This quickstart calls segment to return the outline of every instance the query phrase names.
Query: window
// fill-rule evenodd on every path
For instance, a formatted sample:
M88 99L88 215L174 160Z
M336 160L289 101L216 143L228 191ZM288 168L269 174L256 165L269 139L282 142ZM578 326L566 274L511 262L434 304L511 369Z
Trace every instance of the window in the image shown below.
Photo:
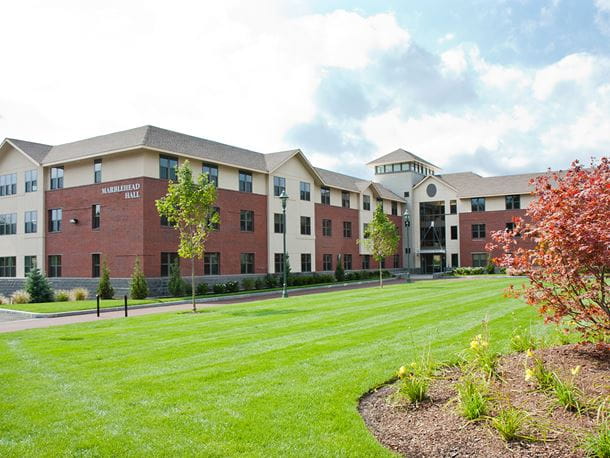
M213 207L212 212L212 216L215 214L217 214L219 218L218 222L216 223L211 224L210 227L212 231L220 231L220 208L218 207Z
M165 216L161 216L160 219L160 225L164 227L173 227L174 225L170 223L167 217Z
M330 205L330 188L326 187L321 187L321 203L326 205Z
M274 258L274 268L276 273L283 273L284 269L284 254L282 253L275 253Z
M383 166L376 166L375 169L375 173L378 174L383 174L384 172Z
M458 238L458 226L451 226L450 229L450 236L451 240L457 240Z
M392 166L393 165L385 165L384 168L385 166L384 171L384 173L391 173L393 169Z
M385 258L383 258L380 263L381 268L384 269L386 268Z
M239 191L242 192L246 192L251 193L253 189L253 182L252 173L243 171L239 171Z
M284 218L283 214L278 213L274 213L274 232L277 233L284 233L285 226L284 223Z
M61 208L57 209L48 209L48 232L57 232L61 231L62 213L62 209Z
M4 214L0 215L0 235L15 235L17 232L17 216L16 212L11 214Z
M472 238L475 239L484 239L486 235L486 229L485 224L473 224L472 227Z
M369 210L370 212L371 206L371 199L369 195L363 195L363 210Z
M457 253L452 253L451 256L451 266L455 268L455 267L459 267L459 258Z
M202 171L202 173L207 174L208 178L208 182L213 183L215 187L219 188L218 187L218 177L219 175L218 170L218 166L213 164L203 164Z
M0 277L16 277L16 257L0 257Z
M483 197L478 197L476 198L472 198L471 201L471 211L474 212L481 212L485 211L485 198Z
M204 254L204 275L220 275L220 253L216 252L212 252Z
M98 229L100 228L101 218L101 205L99 204L96 204L92 205L92 229Z
M342 191L342 207L345 208L350 208L350 193L347 191Z
M98 253L91 255L92 267L92 272L91 277L96 278L100 277L100 273L101 255Z
M306 216L301 216L300 219L300 227L301 235L311 235L311 218Z
M102 159L98 159L94 160L94 183L101 183L102 179Z
M16 194L17 190L17 174L8 174L0 176L0 196L5 196L12 195Z
M393 254L393 268L399 268L400 266L400 256L399 254L395 254L394 256Z
M64 170L63 166L59 167L52 167L50 171L50 189L59 189L63 188Z
M274 176L274 196L280 196L282 193L286 188L286 179L282 177L280 177Z
M37 257L33 255L34 256L25 256L24 259L24 274L27 276L31 270L37 268Z
M392 201L391 204L391 213L393 216L397 216L398 214L398 204L396 201Z
M520 195L509 195L505 197L506 210L513 209L520 209Z
M352 255L350 254L344 254L343 257L343 266L344 270L352 270Z
M254 272L254 253L241 253L240 257L241 273L244 274L253 274Z
M36 233L37 231L37 211L27 211L24 216L25 224L25 233Z
M332 264L332 254L323 254L323 271L330 271L333 269Z
M170 270L171 266L178 258L178 254L174 252L161 252L160 272L160 276L164 277L168 277L170 274Z
M178 159L166 156L160 156L159 162L160 170L160 179L176 180L176 171L178 164Z
M450 214L457 214L457 201L455 200L451 200L450 203Z
M310 183L306 182L300 182L300 200L306 201L310 201L311 197L310 187Z
M487 266L488 262L488 253L472 253L472 266L475 267L483 267Z
M311 254L309 253L305 253L301 254L301 272L311 272Z
M368 238L369 238L368 228L369 224L368 223L364 223L363 226L363 238L367 239Z
M344 221L343 224L343 234L344 238L351 238L352 236L352 223L349 221Z
M48 277L62 277L62 259L61 255L49 255L48 260Z
M403 194L404 198L408 198L410 195L409 191L405 191Z
M363 270L367 270L370 269L370 255L363 255L362 258L362 268Z
M322 222L322 235L325 236L332 236L332 220L328 219L323 219Z
M240 230L243 232L254 232L254 212L250 210L240 210Z
M37 191L37 170L31 170L25 172L25 192L33 192Z

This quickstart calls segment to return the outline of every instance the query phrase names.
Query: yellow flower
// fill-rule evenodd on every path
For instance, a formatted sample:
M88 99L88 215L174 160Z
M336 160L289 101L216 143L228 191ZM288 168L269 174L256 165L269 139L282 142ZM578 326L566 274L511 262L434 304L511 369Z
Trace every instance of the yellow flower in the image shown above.
M571 374L574 376L578 375L580 371L581 367L580 365L579 365L574 368L571 369Z
M470 342L470 348L474 350L478 349L479 347L479 342L478 340L474 340Z
M533 370L528 368L525 372L525 381L529 381L534 375L534 371Z
M531 358L534 356L534 355L531 349L528 349L526 353L526 357Z
M402 378L407 374L407 370L405 366L402 366L399 368L398 375L401 379Z

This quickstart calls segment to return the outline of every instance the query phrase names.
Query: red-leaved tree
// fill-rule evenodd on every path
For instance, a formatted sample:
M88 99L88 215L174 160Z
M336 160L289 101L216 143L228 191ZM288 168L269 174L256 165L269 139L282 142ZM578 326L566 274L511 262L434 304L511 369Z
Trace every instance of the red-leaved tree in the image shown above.
M538 306L546 321L562 324L566 321L586 337L600 337L605 340L610 336L610 161L605 157L598 163L593 161L590 168L585 168L577 161L573 162L569 170L563 174L551 173L540 176L533 180L535 198L526 211L527 218L514 218L515 227L512 231L498 231L491 234L493 242L487 245L487 249L493 253L502 253L493 260L498 265L513 271L525 273L531 281L520 289L509 289L514 296L523 297L529 304ZM518 247L519 237L533 242L533 248Z

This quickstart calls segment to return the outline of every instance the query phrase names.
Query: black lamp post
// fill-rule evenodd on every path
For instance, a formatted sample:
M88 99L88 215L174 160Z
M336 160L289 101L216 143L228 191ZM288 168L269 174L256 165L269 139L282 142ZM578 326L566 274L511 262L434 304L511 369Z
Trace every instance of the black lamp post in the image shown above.
M283 283L282 298L288 298L287 289L287 263L286 240L286 232L287 228L286 213L286 207L287 201L289 197L284 189L279 197L281 201L282 206L283 218Z
M403 214L405 230L405 244L406 268L407 272L406 277L406 281L410 283L410 222L410 214L406 205L405 204L405 209Z

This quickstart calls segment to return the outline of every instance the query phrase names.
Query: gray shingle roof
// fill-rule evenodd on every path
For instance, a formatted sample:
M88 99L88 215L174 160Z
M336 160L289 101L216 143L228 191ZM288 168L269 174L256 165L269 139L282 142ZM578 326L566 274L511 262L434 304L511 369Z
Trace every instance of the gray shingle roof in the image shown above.
M549 173L547 172L500 176L483 177L472 172L464 172L462 173L456 173L436 175L439 178L446 182L457 190L457 197L470 197L500 195L525 194L532 192L534 188L529 183L532 178Z
M265 154L266 168L267 171L273 171L285 161L300 151L299 149L293 149L295 150L290 150L273 153Z
M319 168L315 168L323 180L325 185L339 188L359 193L363 191L372 184L382 198L404 202L404 199L394 193L379 183L361 179L359 178Z
M20 140L19 139L7 138L7 140L14 144L18 148L24 153L26 154L36 162L40 164L48 152L53 146L44 144L43 144Z
M403 149L397 149L397 150L382 156L367 163L367 165L378 165L383 164L404 162L417 161L435 168L439 170L439 167L420 157Z

